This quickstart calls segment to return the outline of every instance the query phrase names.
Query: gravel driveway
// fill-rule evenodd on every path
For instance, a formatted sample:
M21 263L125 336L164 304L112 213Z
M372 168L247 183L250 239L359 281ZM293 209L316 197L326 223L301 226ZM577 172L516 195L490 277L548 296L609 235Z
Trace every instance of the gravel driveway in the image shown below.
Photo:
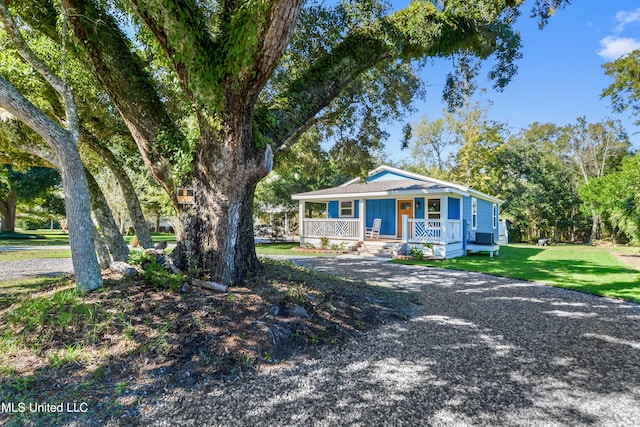
M297 260L320 270L367 279L377 284L421 290L421 314L411 320L384 326L316 359L261 374L255 379L217 386L205 393L186 393L177 401L169 402L140 421L142 425L185 426L327 426L520 425L524 426L585 425L634 426L640 424L640 306L526 282L473 273L397 265L362 258L340 257Z
M71 258L47 258L43 259L35 259L8 261L4 261L0 262L0 281L28 277L54 276L58 276L73 272L72 262Z

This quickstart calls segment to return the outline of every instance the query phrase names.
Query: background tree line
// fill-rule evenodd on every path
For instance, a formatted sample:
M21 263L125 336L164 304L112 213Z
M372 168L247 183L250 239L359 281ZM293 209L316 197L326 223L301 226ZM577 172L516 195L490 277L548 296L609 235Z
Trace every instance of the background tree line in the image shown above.
M619 174L619 170L634 156L626 133L618 122L610 120L590 124L581 116L573 124L534 123L514 133L510 132L506 124L488 119L488 107L467 101L462 108L444 114L444 118L432 120L424 118L413 127L413 137L410 145L412 161L400 165L408 169L466 185L503 199L501 217L510 220L510 238L514 241L530 241L549 236L556 241L586 242L596 239L609 239L616 242L638 242L639 236L628 215L622 222L622 211L600 199L605 197L604 181L608 182Z

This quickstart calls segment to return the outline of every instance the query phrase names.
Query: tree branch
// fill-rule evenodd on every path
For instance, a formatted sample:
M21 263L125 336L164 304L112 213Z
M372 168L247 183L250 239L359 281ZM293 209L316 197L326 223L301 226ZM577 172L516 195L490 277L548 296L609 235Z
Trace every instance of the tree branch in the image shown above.
M483 59L492 54L499 43L502 49L509 52L519 47L519 39L500 18L500 11L494 11L494 15L476 20L467 18L465 14L438 10L433 4L425 2L413 2L406 8L383 18L369 28L356 30L347 35L333 50L317 60L295 80L291 81L286 89L272 102L279 108L263 105L256 112L256 120L261 133L271 139L276 150L284 144L289 144L293 136L298 134L315 115L330 104L333 99L362 73L391 58L412 59L447 56L462 50ZM504 55L506 61L514 60L513 56Z
M66 117L66 127L73 136L77 143L79 136L79 121L76 107L72 92L64 80L57 76L30 48L25 41L17 27L9 10L6 0L0 1L0 15L5 29L22 58L34 68L60 95L63 98Z
M69 140L70 134L57 123L41 111L19 93L16 88L0 76L0 105L19 120L23 122L39 135L52 147L59 151L61 142Z
M92 67L94 75L98 78L122 116L141 153L146 166L170 197L175 206L177 206L176 183L171 175L171 166L175 152L182 150L186 143L185 138L170 117L155 88L142 60L130 50L127 38L118 27L112 16L97 8L92 1L72 0L63 0L70 11L69 18L77 38L84 44L84 59Z

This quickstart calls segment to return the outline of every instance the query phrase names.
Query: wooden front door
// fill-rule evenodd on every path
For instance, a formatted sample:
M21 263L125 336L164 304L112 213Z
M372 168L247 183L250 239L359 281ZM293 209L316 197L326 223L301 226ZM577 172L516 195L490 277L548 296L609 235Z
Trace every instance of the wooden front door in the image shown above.
M413 200L409 199L407 200L397 200L397 237L400 238L402 237L402 216L407 214L410 219L414 217Z

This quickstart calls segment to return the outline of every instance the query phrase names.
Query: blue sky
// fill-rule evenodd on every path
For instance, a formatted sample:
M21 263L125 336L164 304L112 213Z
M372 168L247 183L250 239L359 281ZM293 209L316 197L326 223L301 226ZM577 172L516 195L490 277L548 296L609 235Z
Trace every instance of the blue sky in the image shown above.
M640 49L640 2L627 0L576 0L563 10L559 10L543 30L539 30L536 21L528 17L530 8L527 4L515 27L522 33L523 57L518 63L520 71L502 93L494 91L489 84L480 80L480 86L487 87L487 92L481 98L493 102L488 114L491 119L507 123L513 133L535 121L564 125L575 122L577 117L585 116L590 123L612 118L621 120L627 131L634 147L640 148L640 127L633 125L634 119L627 113L617 114L612 111L608 99L600 99L600 94L613 80L604 74L602 65L635 49ZM450 68L450 61L441 60L426 66L421 74L427 85L427 100L416 104L418 111L409 118L409 122L416 122L425 115L432 119L441 117L443 105L441 98L445 77ZM401 126L388 128L392 136L387 143L386 151L394 161L409 159L410 151L400 151Z

